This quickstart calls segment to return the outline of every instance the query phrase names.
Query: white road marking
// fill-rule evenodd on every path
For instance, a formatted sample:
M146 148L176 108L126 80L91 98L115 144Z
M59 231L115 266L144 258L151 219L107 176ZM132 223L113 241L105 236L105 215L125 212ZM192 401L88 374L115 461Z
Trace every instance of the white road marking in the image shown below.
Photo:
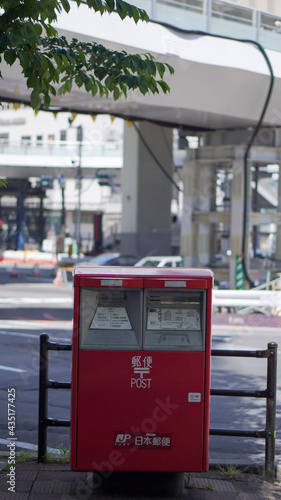
M38 340L39 339L39 335L36 335L18 332L9 332L8 335L11 336L16 336L21 337L34 339ZM67 336L69 337L60 338L62 337L54 337L49 340L53 341L64 342L69 342L71 339L71 335ZM0 331L0 335L4 335L7 336L7 332L5 331Z
M15 305L24 304L49 304L47 303L54 304L60 304L65 303L72 304L74 300L70 297L45 298L41 298L35 297L37 298L17 297L0 298L0 304L17 304Z
M27 371L27 370L15 368L2 365L0 365L0 370L15 372L20 373L26 373Z
M8 329L13 329L42 330L46 329L67 330L72 330L72 321L58 321L44 320L40 321L32 320L0 320L0 326L1 330Z
M219 335L225 333L226 336L231 334L231 333L235 334L239 333L241 334L249 332L253 332L253 335L256 331L262 333L276 333L281 334L281 327L263 326L254 325L240 324L231 324L233 325L227 324L228 325L220 324L212 324L212 335Z

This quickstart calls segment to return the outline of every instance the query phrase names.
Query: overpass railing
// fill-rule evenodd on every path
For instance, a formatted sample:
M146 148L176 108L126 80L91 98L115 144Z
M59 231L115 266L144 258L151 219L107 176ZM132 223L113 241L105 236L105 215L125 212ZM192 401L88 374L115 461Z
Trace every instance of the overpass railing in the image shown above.
M268 49L279 51L281 50L281 17L255 9L220 0L134 0L134 5L145 9L151 20L171 25L184 30L196 30L205 31L209 33L237 38L255 40Z

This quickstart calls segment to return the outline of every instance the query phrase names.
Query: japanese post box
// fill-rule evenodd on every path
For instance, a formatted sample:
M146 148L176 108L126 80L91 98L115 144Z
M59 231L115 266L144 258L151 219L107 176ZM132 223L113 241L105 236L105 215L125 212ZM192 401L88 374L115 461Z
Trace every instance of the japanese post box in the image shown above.
M76 267L74 274L74 306L71 435L71 466L72 470L97 471L204 471L208 470L209 435L211 325L211 299L213 276L210 270L179 268L95 267L81 266Z

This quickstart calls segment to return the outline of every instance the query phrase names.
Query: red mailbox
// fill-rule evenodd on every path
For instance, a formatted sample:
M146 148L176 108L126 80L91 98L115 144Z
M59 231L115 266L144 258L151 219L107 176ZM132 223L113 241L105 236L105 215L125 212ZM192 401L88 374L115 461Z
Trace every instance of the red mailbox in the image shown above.
M180 268L143 268L85 267L77 266L74 273L74 312L73 345L71 433L71 466L72 470L97 471L207 471L209 458L210 359L211 345L211 301L213 274L208 270Z

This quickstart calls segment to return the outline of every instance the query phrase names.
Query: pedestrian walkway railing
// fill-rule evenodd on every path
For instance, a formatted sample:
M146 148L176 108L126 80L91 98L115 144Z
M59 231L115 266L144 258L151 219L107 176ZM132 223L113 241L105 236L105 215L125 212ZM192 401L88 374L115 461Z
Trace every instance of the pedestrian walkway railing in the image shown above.
M253 40L261 44L264 48L281 51L281 20L280 16L252 8L222 0L135 0L133 5L145 9L152 21L168 24L176 28L183 30L187 30L207 32L211 34L231 37L241 39ZM177 48L174 44L170 49L174 55Z
M267 359L267 386L265 390L259 390L255 391L247 390L229 390L211 389L211 396L229 396L262 398L266 398L266 425L265 430L241 430L219 429L210 429L210 435L248 437L265 439L265 477L267 481L272 482L275 480L275 441L276 433L275 429L276 417L276 396L277 374L277 353L278 345L273 342L268 343L267 350L211 350L211 356L224 356ZM70 427L70 420L54 419L48 417L48 389L71 389L71 383L49 380L49 351L71 351L73 346L69 343L60 343L49 341L49 334L40 334L40 358L39 381L39 411L38 434L38 462L44 462L47 450L47 429L49 426L62 427Z
M220 311L223 308L233 311L233 310L242 315L254 312L262 313L268 315L276 315L280 308L281 298L281 291L265 290L253 288L254 289L242 290L231 290L225 289L218 290L214 289L212 294L213 300L213 306Z

